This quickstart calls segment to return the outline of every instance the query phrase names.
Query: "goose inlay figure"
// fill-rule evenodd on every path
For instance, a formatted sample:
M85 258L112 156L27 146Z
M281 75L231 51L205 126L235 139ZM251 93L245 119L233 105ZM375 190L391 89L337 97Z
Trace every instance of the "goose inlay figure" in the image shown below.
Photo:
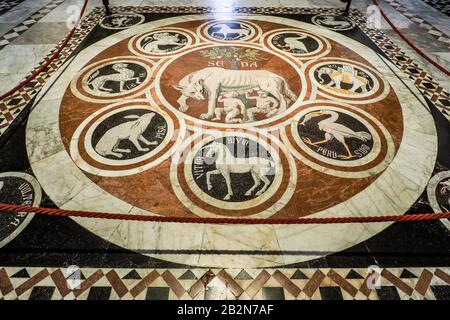
M347 155L339 155L338 157L342 159L350 159L355 157L352 153L346 141L347 138L354 138L363 141L367 141L372 139L372 137L369 133L362 131L357 132L349 128L342 124L336 123L340 115L337 112L329 110L318 110L310 113L306 115L304 119L299 125L305 125L305 123L314 117L325 115L331 116L325 119L318 122L318 126L319 130L325 132L325 138L322 140L314 142L309 138L306 137L301 139L306 143L315 146L321 144L327 143L333 139L335 139L341 143L344 147L347 152Z

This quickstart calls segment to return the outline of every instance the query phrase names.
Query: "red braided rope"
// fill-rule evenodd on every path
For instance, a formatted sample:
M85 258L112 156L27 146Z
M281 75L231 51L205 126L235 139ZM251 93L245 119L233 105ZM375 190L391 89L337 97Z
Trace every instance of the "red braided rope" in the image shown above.
M45 64L40 67L36 70L30 75L14 87L5 93L0 96L0 101L11 95L22 88L35 78L39 74L43 71L56 59L72 37L80 23L82 17L85 11L87 4L89 0L85 0L81 10L78 18L74 26L64 40L58 47L56 51L48 58Z
M384 18L389 24L396 33L410 46L420 55L437 68L447 75L450 75L450 71L448 70L443 66L438 63L429 56L423 51L419 48L396 27L393 23L387 16L381 8L378 3L377 0L372 0L373 3L377 6L380 11L381 14Z
M0 211L6 212L23 213L33 213L43 215L65 217L75 217L138 221L153 222L187 223L206 224L325 224L348 223L363 223L386 222L401 222L424 221L443 219L450 219L450 213L431 213L403 215L374 216L358 217L340 217L318 218L269 218L265 219L261 218L214 218L192 217L184 217L176 216L172 217L160 216L136 215L112 213L83 211L76 211L38 207L33 207L0 203Z

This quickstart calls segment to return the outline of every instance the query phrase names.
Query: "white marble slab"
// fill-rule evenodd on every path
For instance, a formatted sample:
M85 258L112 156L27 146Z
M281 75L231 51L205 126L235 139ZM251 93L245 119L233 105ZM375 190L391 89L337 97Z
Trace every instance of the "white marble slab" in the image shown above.
M55 46L54 44L36 45L15 45L11 44L0 51L0 61L2 61L0 68L0 76L9 80L9 81L0 83L1 92L5 92L12 88L30 72ZM11 75L10 77L6 77L5 75Z

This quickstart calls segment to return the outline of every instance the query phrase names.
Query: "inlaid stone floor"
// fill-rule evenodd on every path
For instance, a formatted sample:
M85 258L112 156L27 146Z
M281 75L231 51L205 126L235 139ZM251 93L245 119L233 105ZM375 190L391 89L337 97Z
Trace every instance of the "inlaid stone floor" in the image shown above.
M16 6L24 1L25 0L4 0L0 1L0 14L7 12L12 9Z
M1 139L0 174L1 202L66 209L160 216L252 218L374 216L450 211L449 96L443 87L381 31L368 25L365 15L355 9L345 18L339 9L315 7L301 8L270 7L249 9L237 7L234 13L220 13L206 7L129 7L113 7L113 14L105 18L101 7L92 9L60 57L32 83L2 105L9 112L8 127ZM321 225L240 225L160 223L86 218L66 218L1 213L0 218L0 298L9 299L450 299L450 234L448 221Z

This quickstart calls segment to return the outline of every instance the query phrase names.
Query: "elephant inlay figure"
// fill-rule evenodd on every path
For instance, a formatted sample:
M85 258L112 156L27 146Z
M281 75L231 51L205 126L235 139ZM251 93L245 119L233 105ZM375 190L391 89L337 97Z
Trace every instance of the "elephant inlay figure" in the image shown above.
M353 66L349 65L344 65L335 69L329 66L324 66L318 69L318 74L319 82L327 86L342 90L353 93L358 93L356 92L359 88L361 93L367 93L371 88L370 84L368 79L364 77L358 75L358 73ZM340 86L344 83L352 86L349 89L345 89ZM327 84L323 77L325 74L331 79Z

